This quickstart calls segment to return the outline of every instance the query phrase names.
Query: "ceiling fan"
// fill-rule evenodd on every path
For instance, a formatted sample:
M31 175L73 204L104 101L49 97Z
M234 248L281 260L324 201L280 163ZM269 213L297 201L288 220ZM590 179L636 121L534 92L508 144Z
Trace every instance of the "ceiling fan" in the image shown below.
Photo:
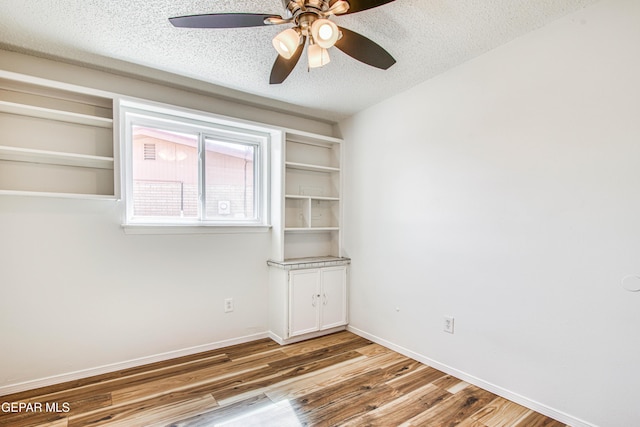
M386 70L397 61L383 48L364 36L353 31L338 26L328 18L332 16L353 13L377 7L395 0L282 0L286 11L286 18L278 15L247 13L221 13L181 16L168 18L173 26L188 28L235 28L287 24L293 24L292 28L284 30L273 39L273 46L279 54L272 68L269 84L280 84L287 78L298 62L308 41L307 53L309 68L321 67L330 61L328 49L334 46L353 58L371 66Z

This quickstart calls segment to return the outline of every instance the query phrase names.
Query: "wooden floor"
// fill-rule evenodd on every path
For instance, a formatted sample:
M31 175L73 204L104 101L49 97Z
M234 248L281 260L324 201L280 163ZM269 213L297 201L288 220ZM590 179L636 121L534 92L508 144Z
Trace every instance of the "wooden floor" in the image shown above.
M540 427L561 427L560 423L348 332L342 332L328 336L283 347L267 339L53 386L2 397L0 402L23 402L32 404L18 413L7 413L7 405L0 413L0 425L23 427L32 426L67 427L86 426L173 426L177 427L214 426L379 426Z

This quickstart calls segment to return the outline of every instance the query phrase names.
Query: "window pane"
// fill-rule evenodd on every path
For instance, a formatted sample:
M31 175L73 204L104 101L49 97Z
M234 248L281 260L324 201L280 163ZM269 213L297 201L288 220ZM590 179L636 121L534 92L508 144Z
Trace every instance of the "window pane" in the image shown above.
M206 154L205 163L206 167L205 184L206 197L205 202L207 219L226 220L244 220L256 218L254 207L254 170L256 150L254 146L220 141L207 137L205 141Z
M144 217L198 218L198 135L182 133L155 128L134 125L132 129L133 135L133 203L134 217Z

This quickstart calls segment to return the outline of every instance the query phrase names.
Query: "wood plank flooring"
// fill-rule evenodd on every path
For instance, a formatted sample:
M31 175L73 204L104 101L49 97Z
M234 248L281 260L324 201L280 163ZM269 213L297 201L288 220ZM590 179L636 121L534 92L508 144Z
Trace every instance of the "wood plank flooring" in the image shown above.
M32 411L9 412L6 404L0 412L0 426L25 427L38 426L57 427L106 426L140 427L159 426L171 427L250 426L359 426L559 427L563 424L345 331L304 342L283 346L266 339L25 392L0 397L0 402L30 403Z

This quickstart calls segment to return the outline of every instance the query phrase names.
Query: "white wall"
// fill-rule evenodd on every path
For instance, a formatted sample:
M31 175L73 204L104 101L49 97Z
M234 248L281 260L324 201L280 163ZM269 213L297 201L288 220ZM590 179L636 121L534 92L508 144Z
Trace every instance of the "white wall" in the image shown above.
M640 274L640 4L637 0L606 0L564 18L341 122L346 151L345 204L345 250L353 260L351 271L351 326L356 330L410 351L443 367L576 425L620 426L640 425L640 294L623 290L619 282L627 274ZM455 335L443 333L443 315L455 316Z
M267 334L267 260L271 251L271 234L127 235L121 228L124 207L121 202L100 200L81 200L0 195L0 394L39 384L32 381L56 382L50 377L148 358L156 355L225 344ZM3 69L149 99L275 125L289 124L291 116L148 82L0 50L0 65ZM296 121L298 129L330 135L332 126L299 117ZM223 314L223 300L230 297L235 299L235 312Z

